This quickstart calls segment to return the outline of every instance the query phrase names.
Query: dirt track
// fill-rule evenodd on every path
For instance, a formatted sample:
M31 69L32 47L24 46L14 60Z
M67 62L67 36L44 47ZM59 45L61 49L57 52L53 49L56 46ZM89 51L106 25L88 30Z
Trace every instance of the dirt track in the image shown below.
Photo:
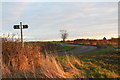
M64 45L75 46L75 48L69 51L63 52L59 52L58 55L61 56L67 54L68 55L72 55L84 53L93 51L97 49L98 48L94 46L80 45L72 44L64 43L60 43L60 45Z

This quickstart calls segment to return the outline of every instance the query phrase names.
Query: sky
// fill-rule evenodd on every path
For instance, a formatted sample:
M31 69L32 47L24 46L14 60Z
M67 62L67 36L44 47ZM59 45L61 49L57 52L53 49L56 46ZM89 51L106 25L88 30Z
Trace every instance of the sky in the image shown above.
M13 25L18 24L19 24L22 20L23 24L27 24L29 27L30 28L26 29L23 30L24 34L24 40L29 41L37 40L38 41L46 41L53 40L51 41L61 40L61 37L60 30L67 30L68 34L68 40L80 39L81 38L101 39L104 37L109 38L114 37L118 37L118 3L116 2L2 2L2 35L3 33L7 35L8 34L12 34L12 33L16 34L16 37L20 37L20 30L17 30L13 29Z
M3 2L119 2L119 0L0 0Z

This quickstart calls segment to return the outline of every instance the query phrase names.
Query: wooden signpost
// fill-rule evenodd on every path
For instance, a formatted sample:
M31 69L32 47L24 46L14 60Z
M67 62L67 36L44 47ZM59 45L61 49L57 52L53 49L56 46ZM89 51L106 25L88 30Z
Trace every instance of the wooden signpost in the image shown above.
M24 47L23 34L22 28L23 29L29 28L28 27L28 25L23 25L21 21L20 24L21 25L14 25L13 28L16 29L20 29L21 33L21 47Z

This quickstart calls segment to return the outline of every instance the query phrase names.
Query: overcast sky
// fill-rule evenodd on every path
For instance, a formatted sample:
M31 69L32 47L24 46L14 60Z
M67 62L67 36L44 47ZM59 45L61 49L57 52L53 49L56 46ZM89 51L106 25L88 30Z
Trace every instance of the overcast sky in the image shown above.
M3 2L2 5L2 24L2 33L9 34L7 33L12 33L19 34L20 32L20 30L14 30L13 27L14 24L19 24L20 20L21 22L22 20L23 24L28 24L29 26L29 28L25 30L24 31L24 36L25 40L59 40L61 39L59 30L67 30L68 34L69 34L68 39L87 38L92 38L101 39L104 37L109 38L113 37L117 37L118 33L118 3L116 2Z

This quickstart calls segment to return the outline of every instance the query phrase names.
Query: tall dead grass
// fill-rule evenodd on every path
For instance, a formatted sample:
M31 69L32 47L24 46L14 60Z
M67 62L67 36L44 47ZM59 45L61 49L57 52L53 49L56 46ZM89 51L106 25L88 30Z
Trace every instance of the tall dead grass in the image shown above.
M72 59L67 56L66 56L64 61L61 61L65 63L61 65L61 64L57 58L57 56L50 56L46 54L46 56L45 56L40 52L41 48L40 46L26 46L23 48L20 47L20 43L19 42L7 41L3 41L2 46L2 77L5 78L84 78L85 76L84 72L80 70L78 70L75 66L77 63L78 65L80 64L78 60ZM76 64L73 63L77 62L76 63Z

